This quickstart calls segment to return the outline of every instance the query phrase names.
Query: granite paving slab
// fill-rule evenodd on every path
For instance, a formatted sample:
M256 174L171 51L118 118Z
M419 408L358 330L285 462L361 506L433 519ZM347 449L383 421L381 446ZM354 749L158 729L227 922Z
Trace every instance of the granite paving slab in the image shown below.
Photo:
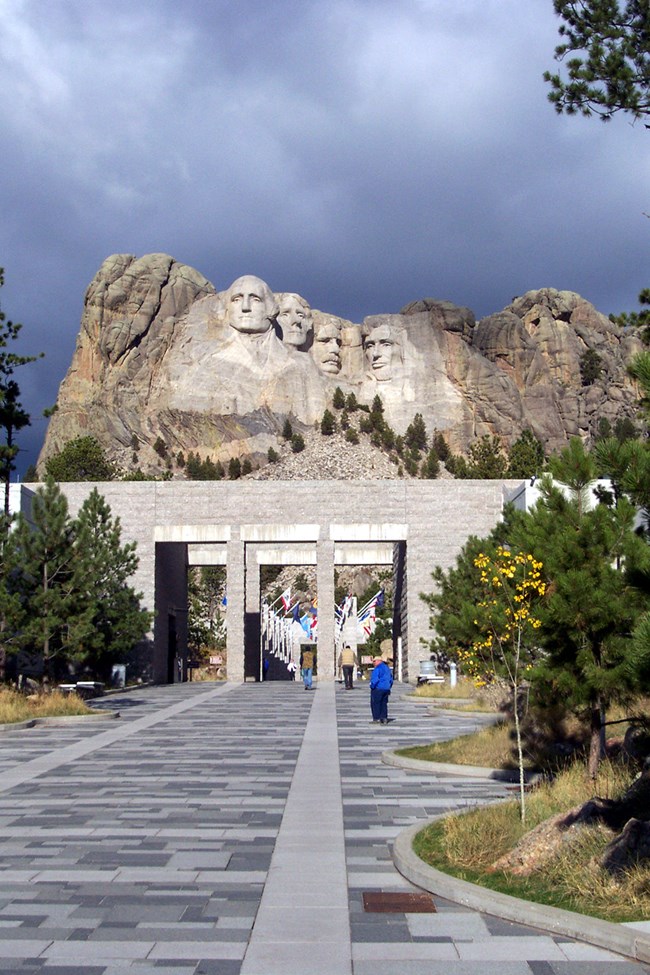
M309 696L299 683L197 684L150 687L104 699L97 705L120 713L116 722L24 729L0 737L0 975L275 975L336 975L641 975L650 969L603 950L521 924L510 924L434 896L436 914L365 912L363 893L418 891L394 869L392 841L404 827L440 813L503 798L508 787L494 780L416 772L382 765L382 750L464 734L483 723L481 716L430 712L408 698L407 688L396 686L391 697L389 726L371 726L367 685L348 693L338 684L322 685Z

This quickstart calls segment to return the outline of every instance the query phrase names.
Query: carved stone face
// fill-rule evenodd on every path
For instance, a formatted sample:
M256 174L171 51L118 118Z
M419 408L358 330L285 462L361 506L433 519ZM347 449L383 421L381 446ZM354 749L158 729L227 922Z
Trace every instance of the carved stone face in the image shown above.
M298 296L291 294L286 294L280 300L280 305L277 319L282 331L282 339L284 343L299 349L304 348L308 341L313 326L311 312L308 305L300 300Z
M364 339L364 352L373 374L377 381L386 381L391 379L393 358L395 342L388 325L381 325L371 331Z
M311 352L317 366L322 372L332 375L339 374L341 367L341 356L340 352L341 340L339 329L333 325L325 325L315 333L313 346Z
M226 313L227 319L230 325L239 332L249 334L259 334L268 331L272 325L270 320L274 313L276 305L273 295L265 282L254 276L247 275L239 278L230 287L225 297Z

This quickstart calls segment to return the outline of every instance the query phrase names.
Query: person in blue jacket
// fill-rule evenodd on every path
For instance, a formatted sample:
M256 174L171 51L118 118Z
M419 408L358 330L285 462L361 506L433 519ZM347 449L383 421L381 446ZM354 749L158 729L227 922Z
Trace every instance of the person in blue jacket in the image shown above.
M370 680L370 700L373 723L388 724L388 700L393 682L392 672L382 657L376 657L373 662L374 664Z

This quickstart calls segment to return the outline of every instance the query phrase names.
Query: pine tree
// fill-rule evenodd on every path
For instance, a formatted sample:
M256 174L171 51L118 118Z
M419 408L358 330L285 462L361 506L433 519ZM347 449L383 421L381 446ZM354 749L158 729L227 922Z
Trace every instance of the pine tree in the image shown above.
M412 422L409 425L404 436L404 441L407 446L414 449L419 452L427 450L427 433L422 414L416 413Z
M343 410L346 405L346 399L344 394L340 387L337 386L334 392L333 397L332 404L335 410Z
M4 443L0 445L0 478L4 485L4 510L5 520L9 519L9 489L11 473L15 468L14 462L19 449L15 442L15 434L25 427L30 425L30 417L20 402L20 388L12 376L17 368L35 361L43 357L43 353L36 356L22 356L6 351L8 346L18 338L22 325L6 319L4 312L0 308L0 427L4 432ZM4 284L4 269L0 267L0 289Z
M320 425L321 434L328 436L333 434L336 430L336 421L330 410L326 409L323 414Z
M604 726L608 708L638 691L639 669L635 662L635 649L630 635L637 619L648 606L648 594L636 584L639 578L646 579L649 570L648 545L634 532L636 509L624 496L609 504L590 504L590 487L596 475L596 465L576 437L564 451L549 462L554 479L567 487L563 490L548 478L541 479L541 501L519 521L508 539L516 546L526 545L543 563L548 589L541 615L540 639L545 651L534 676L538 686L545 686L550 697L563 700L572 711L588 710L591 730L589 772L595 777L604 746Z
M434 479L438 478L440 471L440 464L436 450L432 448L423 462L421 470L421 477L427 479Z
M24 612L23 625L16 639L23 650L41 658L45 675L51 680L67 665L75 661L83 651L84 642L90 637L94 608L85 597L87 579L91 577L91 567L84 546L74 546L74 530L69 516L67 501L52 478L48 476L44 485L35 492L32 507L32 525L22 515L18 518L15 534L15 543L20 554L20 572L14 582Z
M49 458L45 464L46 473L58 482L79 481L105 481L114 480L118 474L114 465L108 460L104 449L98 441L93 436L82 436L67 442L61 451Z
M554 10L563 21L558 30L564 42L555 48L555 59L562 62L567 54L573 55L566 63L568 77L566 81L556 74L546 71L543 79L552 86L548 97L559 113L591 115L596 114L606 121L619 111L630 113L634 119L650 117L650 60L648 40L648 0L569 0L554 0Z
M507 466L507 459L504 454L501 439L497 436L484 435L478 440L473 442L469 448L469 460L467 466L467 477L478 479L497 479L505 477ZM456 469L456 477L464 476L458 472L462 467Z
M86 601L91 617L90 629L76 655L77 663L87 668L97 677L106 681L110 679L112 665L125 659L134 646L145 636L151 625L153 617L151 613L142 609L140 605L142 594L134 591L128 581L137 569L136 542L122 544L120 519L113 517L109 506L97 490L93 489L81 508L73 527L75 535L74 552L82 551L89 568L83 579L84 589L81 594L81 602Z
M543 471L545 462L544 447L529 429L524 429L518 439L512 446L509 453L507 476L514 478L529 478L535 475L539 476Z

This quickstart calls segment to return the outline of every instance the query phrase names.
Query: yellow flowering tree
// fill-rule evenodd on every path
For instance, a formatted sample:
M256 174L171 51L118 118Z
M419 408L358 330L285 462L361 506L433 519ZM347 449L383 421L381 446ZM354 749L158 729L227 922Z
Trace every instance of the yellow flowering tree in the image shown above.
M482 597L476 607L476 615L473 622L479 634L472 646L473 667L477 676L479 670L500 676L508 682L512 692L519 775L521 821L525 822L524 764L518 699L521 685L531 668L538 644L537 633L542 623L535 611L546 590L546 585L542 577L543 564L527 552L511 551L505 546L497 546L493 554L479 553L473 563L479 574Z

